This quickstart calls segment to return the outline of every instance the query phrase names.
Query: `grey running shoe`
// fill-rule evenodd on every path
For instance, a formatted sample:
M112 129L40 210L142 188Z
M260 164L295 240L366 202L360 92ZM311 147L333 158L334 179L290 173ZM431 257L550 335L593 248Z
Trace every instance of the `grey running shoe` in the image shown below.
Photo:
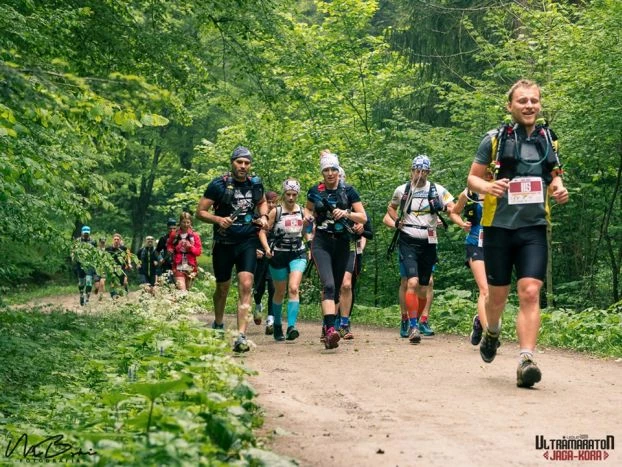
M240 334L234 343L233 350L234 352L239 353L248 352L250 349L250 347L245 336L245 335L240 333Z
M533 385L541 380L541 371L533 360L528 356L524 356L517 369L517 386L523 388L528 388L533 386Z
M267 318L266 322L265 335L273 335L274 331L274 321L273 317L269 315Z
M475 315L473 319L472 330L470 337L470 341L473 346L475 346L479 344L482 338L483 329L480 322L478 315Z
M421 341L421 334L419 330L418 326L413 326L410 331L409 340L410 344L419 344Z
M495 335L491 334L488 330L486 330L481 341L480 346L480 354L483 361L489 363L493 361L496 355L498 346L500 345L499 334Z
M345 340L352 340L354 336L353 335L348 324L347 326L342 326L338 331L341 338Z

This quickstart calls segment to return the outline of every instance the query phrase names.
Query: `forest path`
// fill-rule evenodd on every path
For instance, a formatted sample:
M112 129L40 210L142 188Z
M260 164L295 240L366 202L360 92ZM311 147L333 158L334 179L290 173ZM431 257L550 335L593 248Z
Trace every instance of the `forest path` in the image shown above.
M398 336L398 329L354 325L355 340L341 341L338 349L326 351L319 341L320 324L307 322L298 323L301 337L293 342L276 342L264 333L264 325L257 326L250 322L247 337L257 345L249 353L233 357L257 373L249 379L258 392L257 403L264 409L265 423L261 433L267 440L267 448L298 461L301 466L473 466L486 465L537 466L551 463L535 445L536 436L543 436L546 440L585 435L594 440L613 434L618 442L617 449L606 451L607 459L595 465L622 465L622 366L622 359L600 359L583 354L540 348L535 358L543 373L543 380L532 389L516 388L516 374L518 347L515 342L503 342L493 363L487 364L480 359L478 347L472 347L465 336L437 335L414 346ZM29 303L80 311L76 296L49 297ZM226 328L235 328L233 315L226 315ZM588 463L575 459L558 465L584 465ZM203 321L212 322L212 314L198 317Z
M613 435L622 443L622 361L599 359L576 353L541 348L536 357L544 378L532 389L516 388L516 370L518 362L518 345L512 342L503 342L494 362L488 365L482 361L477 347L471 346L466 337L438 335L414 345L399 337L398 329L354 326L355 340L341 341L338 349L326 351L319 341L320 327L318 323L300 323L301 336L297 341L278 343L263 333L264 327L250 323L248 335L258 346L240 358L246 366L259 373L250 380L258 392L258 402L265 412L265 431L269 448L280 454L294 458L303 466L397 466L542 465L549 462L535 446L536 435L548 439L585 435L592 439ZM622 465L622 448L607 451L606 465ZM582 464L578 460L563 465Z

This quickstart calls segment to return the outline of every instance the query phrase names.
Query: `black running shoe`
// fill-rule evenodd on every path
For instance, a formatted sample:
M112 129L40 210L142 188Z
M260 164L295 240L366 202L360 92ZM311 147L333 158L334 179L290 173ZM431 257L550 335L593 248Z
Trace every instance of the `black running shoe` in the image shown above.
M273 332L274 339L277 341L284 341L285 337L283 333L283 329L282 325L274 325Z
M470 341L473 346L475 346L479 344L482 338L483 329L480 322L478 315L475 315L473 319L472 330L470 337Z
M286 340L291 341L297 339L299 336L299 331L293 326L289 326L286 331Z
M480 354L483 361L489 363L493 361L496 355L499 344L499 334L495 335L491 334L487 329L481 341L480 346Z
M517 387L528 388L533 386L533 385L541 380L541 371L533 360L529 356L524 356L517 369Z

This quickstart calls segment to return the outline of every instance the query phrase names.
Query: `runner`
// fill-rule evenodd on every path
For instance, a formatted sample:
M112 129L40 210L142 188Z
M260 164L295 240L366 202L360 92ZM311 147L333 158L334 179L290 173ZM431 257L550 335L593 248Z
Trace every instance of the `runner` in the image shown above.
M489 364L496 356L500 332L500 321L510 289L512 270L516 271L519 308L516 325L520 349L519 362L517 370L517 387L531 387L541 380L541 372L533 359L540 323L540 291L545 277L548 257L547 229L550 219L549 197L561 204L568 202L568 192L563 183L561 165L557 154L558 144L556 137L546 124L537 120L541 109L541 94L539 86L534 81L520 80L509 89L506 107L511 115L512 123L491 131L481 141L468 177L469 190L485 194L482 220L484 257L489 293L486 305L487 326L480 344L480 356ZM494 181L485 180L488 167L493 169Z
M138 271L139 275L139 283L143 286L144 290L153 295L157 277L158 266L160 265L162 259L160 255L156 250L154 246L154 237L148 235L145 239L145 244L138 252L137 256L140 263Z
M324 181L308 189L305 211L307 222L313 221L316 225L314 239L312 243L312 256L319 274L322 287L321 308L322 306L324 344L327 349L337 348L340 337L339 333L335 330L336 302L338 302L338 295L350 255L352 223L366 224L367 218L358 193L352 186L339 182L339 162L336 155L326 152L319 161Z
M436 246L438 242L437 227L440 212L453 209L453 197L442 185L431 183L427 180L431 167L429 158L425 155L419 155L412 160L411 181L397 187L389 204L383 222L386 226L398 230L399 261L400 275L406 278L406 289L404 295L404 303L407 311L410 328L409 341L413 344L418 344L421 340L418 319L426 306L428 289L433 267L437 260ZM405 319L403 315L401 329L402 333Z
M162 259L159 267L158 276L162 278L165 283L175 283L172 271L172 257L167 248L168 239L172 231L176 230L177 222L174 218L169 218L167 221L167 233L161 236L157 243L156 250Z
M78 278L79 300L81 307L88 303L93 285L95 270L92 266L83 267L79 261L76 261L75 266L75 270ZM77 240L95 247L97 246L90 236L91 231L90 227L85 225L81 230L81 236Z
M265 335L273 335L274 319L272 305L275 290L273 281L269 269L269 262L261 245L257 250L257 265L254 277L254 289L253 296L255 303L255 308L253 314L255 324L260 325L262 320L263 307L261 302L267 287L268 293L268 315L266 321ZM278 194L272 191L268 191L265 195L268 206L268 215L276 207ZM273 234L271 230L268 234L268 243L272 242Z
M294 340L299 337L299 331L295 328L300 306L299 299L299 288L307 263L304 238L304 210L296 203L300 190L300 185L298 181L293 179L286 179L283 184L282 203L268 214L268 228L272 234L271 244L265 230L259 231L259 238L266 255L269 259L270 273L274 281L275 291L272 306L274 317L274 339L278 341L289 340ZM287 316L287 328L285 336L283 335L282 316L282 308L286 289L288 293Z
M118 286L122 286L126 294L129 293L127 272L132 269L130 258L130 253L126 247L122 243L122 236L118 233L113 234L113 244L105 249L110 254L111 254L116 264L120 268L113 275L112 284L110 294L113 299L117 299L119 296L117 289Z
M231 282L231 275L234 265L237 272L238 288L237 325L239 334L234 343L233 350L238 353L249 351L250 347L246 338L247 318L251 308L251 297L254 274L256 268L257 228L266 228L268 207L265 199L263 185L260 178L250 174L252 159L251 151L241 146L235 149L230 158L231 172L213 179L208 186L199 202L196 214L199 219L214 225L214 243L212 256L213 268L216 279L216 289L213 297L215 313L215 318L212 327L217 330L224 329L223 319L226 301ZM259 212L259 217L254 219L255 212Z
M461 227L467 234L465 241L466 255L465 265L470 268L479 291L477 303L477 312L472 321L472 331L470 335L470 341L473 346L478 345L481 340L483 330L487 325L485 306L488 294L488 287L484 262L483 239L483 231L481 225L481 220L483 208L483 202L484 196L471 191L467 187L459 196L458 200L453 209L453 213L459 216L464 213L466 221L462 221Z
M105 273L97 271L96 272L93 278L94 282L94 289L93 291L94 295L98 295L98 301L102 301L105 293L105 286L106 280ZM101 251L106 251L106 239L102 237L98 239L97 247Z
M188 212L182 212L179 219L179 228L171 232L167 244L167 250L172 257L172 269L177 289L184 291L189 291L198 272L198 266L197 259L202 253L202 245L200 237L197 233L192 230L192 215Z
M373 231L370 218L365 224L354 223L352 227L354 242L354 249L351 250L339 295L338 294L339 301L336 305L338 322L335 323L341 338L345 340L350 340L354 338L351 328L351 314L353 309L355 297L355 289L358 278L362 270L362 264L363 252L366 246L367 240L373 238ZM339 171L340 182L345 183L346 179L345 171L340 166Z

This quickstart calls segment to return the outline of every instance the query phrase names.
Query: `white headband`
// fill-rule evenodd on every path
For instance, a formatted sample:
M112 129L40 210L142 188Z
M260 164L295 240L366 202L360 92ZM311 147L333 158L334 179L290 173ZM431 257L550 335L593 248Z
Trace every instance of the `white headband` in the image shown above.
M320 160L320 165L321 171L322 171L328 168L333 168L338 169L339 167L339 161L336 155L334 154L327 154L323 156L322 156Z
M295 180L289 179L284 181L282 187L283 187L283 191L284 193L288 191L294 191L299 194L301 188L299 182Z

